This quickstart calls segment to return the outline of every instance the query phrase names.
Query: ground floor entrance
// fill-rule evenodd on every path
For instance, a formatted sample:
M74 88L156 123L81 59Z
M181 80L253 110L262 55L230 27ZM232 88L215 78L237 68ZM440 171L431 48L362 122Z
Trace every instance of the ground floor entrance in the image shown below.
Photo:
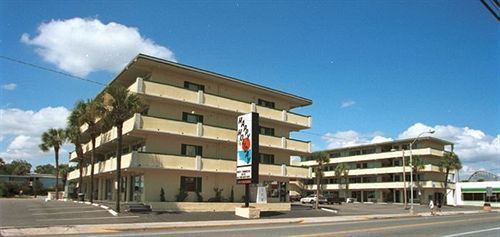
M150 169L138 169L133 171L122 171L121 184L121 191L118 198L122 201L127 202L138 202L142 203L155 202L242 202L244 199L244 185L236 184L235 174L225 173L216 173L189 171ZM250 201L255 203L259 186L265 193L265 202L272 203L284 203L289 202L289 191L290 187L288 178L280 177L261 176L259 179L260 183L251 185L250 192ZM94 175L94 200L111 201L116 200L116 190L118 186L116 179L115 174L111 173L110 174ZM90 187L90 177L84 177L82 186L82 190L85 200L88 200L91 192ZM76 178L73 182L78 182Z

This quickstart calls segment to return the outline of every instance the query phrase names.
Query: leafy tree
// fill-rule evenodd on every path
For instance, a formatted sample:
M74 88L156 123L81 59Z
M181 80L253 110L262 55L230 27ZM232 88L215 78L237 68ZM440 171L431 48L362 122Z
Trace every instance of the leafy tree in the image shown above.
M66 140L65 131L62 129L54 129L52 128L42 134L42 142L39 146L40 149L45 152L50 150L48 149L53 148L55 153L56 175L56 189L55 187L56 195L56 199L58 199L59 195L58 183L59 175L59 150L62 145Z
M339 184L339 194L342 187L342 176L345 176L346 186L345 195L344 193L345 198L347 198L348 186L348 178L347 178L349 170L348 165L345 163L339 163L335 168L335 176L337 177Z
M70 173L70 168L68 164L63 164L59 165L59 176L61 177L62 181L63 189L66 186L67 178L69 171Z
M459 170L463 167L462 166L461 162L457 154L453 152L448 152L444 154L439 163L439 166L441 171L445 170L445 175L444 188L444 192L441 198L445 200L439 201L445 205L447 204L447 199L446 197L448 185L448 176L450 171L453 170Z
M327 153L325 152L315 152L311 154L311 160L316 160L317 164L315 171L316 177L316 199L315 208L318 209L319 207L319 200L321 188L321 181L323 177L324 173L323 174L324 164L329 162L329 158Z
M94 195L94 165L96 157L96 151L95 147L96 141L96 137L102 132L103 123L98 121L98 119L103 118L105 114L105 108L103 104L103 100L101 96L99 96L92 100L88 100L87 102L82 104L80 109L84 111L76 122L81 125L86 124L88 125L88 129L91 139L92 145L90 167L91 165L90 178L90 191L91 189L89 200L92 204Z
M116 176L118 183L116 191L116 211L120 213L121 177L121 160L123 141L123 136L122 131L124 122L136 113L139 112L143 105L139 97L135 94L130 93L126 88L119 86L111 86L106 89L106 99L105 103L107 111L106 114L106 123L114 125L117 129L116 159L116 165L117 169Z
M419 174L420 170L424 169L425 167L425 162L419 157L421 156L415 156L412 158L413 164L412 163L411 166L413 170L413 174L415 175L415 180L418 192L419 195L421 192L421 188L422 186L420 182L420 176ZM422 204L422 200L420 196L418 197L420 204Z
M77 159L79 171L79 178L78 193L82 193L83 179L83 164L84 158L82 144L82 134L80 128L83 125L82 118L85 112L86 106L85 101L78 101L75 106L75 107L71 113L68 118L68 127L66 128L66 132L68 139L75 147L75 151L77 155Z
M2 160L4 159L0 157L0 174L6 174L5 170L6 168L6 164L4 160Z
M26 175L30 173L32 166L30 163L24 160L13 160L11 163L6 165L6 168L7 174L16 175Z
M56 173L56 168L51 164L46 164L44 165L40 165L36 166L35 171L35 173L40 174L51 174L55 175Z

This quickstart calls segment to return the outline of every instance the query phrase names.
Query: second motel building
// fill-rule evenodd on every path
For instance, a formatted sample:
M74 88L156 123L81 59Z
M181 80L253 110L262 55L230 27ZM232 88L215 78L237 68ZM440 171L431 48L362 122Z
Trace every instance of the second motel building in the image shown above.
M196 202L201 195L205 202L217 195L214 189L222 189L222 201L229 202L232 195L234 202L241 202L244 195L244 185L238 185L235 178L236 162L236 116L251 112L257 112L260 116L260 156L259 183L267 187L268 199L267 209L280 210L290 210L288 199L289 180L310 178L311 173L309 168L290 166L290 156L302 156L311 153L311 143L290 138L290 132L311 128L311 117L291 112L295 108L310 105L311 100L283 92L200 69L140 54L109 84L124 86L141 97L145 105L142 112L135 114L124 123L123 130L124 137L122 161L122 192L119 198L126 202L137 202L150 204L154 210L176 209L185 211L179 202L176 207L172 207L167 203L175 203L181 187L189 194L185 202ZM90 190L90 161L91 143L84 144L85 164L83 170L84 181L83 188L87 199L91 191L98 200L115 200L116 144L116 127L97 136L94 190ZM79 171L75 170L69 174L68 180L78 181ZM251 201L255 201L256 187L251 188ZM76 152L71 152L69 161L76 161ZM160 202L162 189L167 202ZM227 210L234 210L234 206L230 206ZM84 125L83 131L88 134Z
M414 138L333 149L324 151L329 155L329 160L324 166L323 178L320 187L324 193L329 193L334 196L350 198L358 202L375 202L404 203L404 192L406 188L406 200L410 203L410 173L411 169L409 147ZM413 160L419 158L423 165L413 174L414 188L413 194L414 202L429 203L429 200L439 200L444 192L445 179L448 178L448 193L454 196L455 188L455 170L450 171L449 178L439 166L440 161L445 154L453 150L453 143L433 137L421 137L413 144L412 153ZM316 180L314 172L313 178L306 180L303 188L306 192L313 193L316 189ZM349 171L340 177L335 176L335 167L341 163L346 164ZM301 165L317 168L318 164L315 160L308 160L307 156L302 159ZM294 184L293 189L298 190Z

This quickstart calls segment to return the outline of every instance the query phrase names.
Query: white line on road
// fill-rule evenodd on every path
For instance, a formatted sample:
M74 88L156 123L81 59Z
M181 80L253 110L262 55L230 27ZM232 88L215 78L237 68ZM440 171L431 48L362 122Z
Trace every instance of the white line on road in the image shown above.
M462 233L458 233L444 236L441 237L450 237L463 236L473 234L479 233L492 231L496 230L500 230L500 227L496 227L494 228L486 229L474 231L466 232Z
M118 216L114 217L114 216L112 217L98 217L80 218L61 218L43 219L37 219L37 221L66 221L83 220L89 220L106 219L117 219L134 218L139 218L139 216Z
M107 212L107 210L93 210L89 211L78 211L66 212L62 212L46 213L41 213L31 214L35 216L38 215L53 215L66 214L83 213L101 212Z
M37 208L27 209L30 211L36 211L49 210L70 209L89 209L89 207L87 206L82 206L78 207L62 207L48 208L50 207L44 208Z

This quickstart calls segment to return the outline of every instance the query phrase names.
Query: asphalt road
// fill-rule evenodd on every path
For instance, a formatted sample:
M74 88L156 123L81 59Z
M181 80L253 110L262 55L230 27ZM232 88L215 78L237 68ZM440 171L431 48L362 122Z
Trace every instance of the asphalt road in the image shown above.
M445 237L457 237L461 236L466 237L478 236L487 237L496 237L500 236L500 214L496 213L485 213L481 214L475 214L446 216L416 217L392 219L371 220L352 222L343 222L308 224L284 224L274 225L218 227L210 228L192 228L168 230L141 231L114 233L106 233L86 236L107 237L130 236L195 236L205 237L236 236L240 237L257 236L289 236L294 237L345 236L355 237L404 236L419 236L432 237L436 236Z
M113 216L103 208L79 203L58 201L52 201L46 202L41 199L0 199L0 228L19 227L41 227L59 225L105 224L118 223L176 222L183 221L239 220L244 220L244 218L235 216L233 212L216 212L194 213L176 212L160 213L156 212L148 213L122 213L118 216ZM329 205L324 206L336 210L334 213L330 212L312 209L310 205L300 205L293 204L292 211L286 212L265 212L261 213L261 219L288 218L342 216L380 214L400 214L409 212L401 205L393 204L367 204L353 203L355 204ZM479 207L444 207L442 211L456 211L479 210ZM428 212L428 207L418 205L414 207L416 212Z

